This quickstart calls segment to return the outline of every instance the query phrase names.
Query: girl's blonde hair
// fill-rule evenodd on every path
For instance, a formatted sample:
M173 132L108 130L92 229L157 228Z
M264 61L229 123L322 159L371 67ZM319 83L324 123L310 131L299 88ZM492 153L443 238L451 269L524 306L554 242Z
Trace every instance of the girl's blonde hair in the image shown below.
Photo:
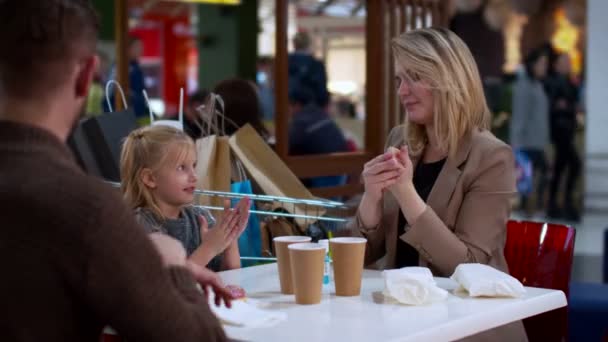
M477 66L470 51L464 42L455 34L447 29L439 28L426 28L406 32L393 39L392 44L393 55L398 66L404 70L408 76L426 83L432 88L434 105L433 114L434 131L441 149L448 151L450 155L454 155L462 138L474 128L489 129L490 115ZM428 137L423 125L405 121L407 141L412 155L417 156L421 154L428 141Z
M120 161L121 187L126 202L132 209L143 207L150 209L161 220L163 216L156 201L149 188L142 181L142 171L149 168L153 173L166 163L172 163L179 164L184 160L189 152L195 149L193 140L183 132L172 127L159 125L139 128L128 135L123 144ZM171 146L178 146L178 153L168 153Z

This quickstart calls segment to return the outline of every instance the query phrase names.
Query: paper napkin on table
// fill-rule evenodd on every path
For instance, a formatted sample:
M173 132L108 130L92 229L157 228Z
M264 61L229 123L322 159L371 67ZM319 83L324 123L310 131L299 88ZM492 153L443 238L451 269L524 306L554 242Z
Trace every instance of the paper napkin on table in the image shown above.
M382 271L385 284L384 295L392 298L403 304L414 305L419 305L428 304L445 300L448 296L448 292L438 287L429 268L419 267L407 267L399 269Z
M219 307L212 303L210 303L210 308L222 323L229 325L252 328L262 326L266 327L274 325L287 319L286 313L282 312L274 312L260 309L253 303L241 300L232 301L232 308L227 308L223 305Z
M469 264L462 264L458 265L451 279L457 282L461 288L467 291L471 297L512 297L516 298L524 295L526 291L523 285L517 279L506 273L500 271L488 265L471 263Z

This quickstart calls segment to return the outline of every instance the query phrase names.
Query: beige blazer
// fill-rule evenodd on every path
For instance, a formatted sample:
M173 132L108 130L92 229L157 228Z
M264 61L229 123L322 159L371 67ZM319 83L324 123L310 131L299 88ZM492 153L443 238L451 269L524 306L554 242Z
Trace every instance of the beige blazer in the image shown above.
M514 158L509 146L500 141L487 131L476 130L465 136L455 155L448 157L427 199L427 208L414 224L405 227L405 233L398 237L398 219L400 208L397 201L390 192L385 192L382 202L383 213L381 223L375 227L367 228L362 226L359 219L355 220L356 230L369 240L366 256L366 266L384 257L384 263L381 268L395 268L397 239L402 239L419 251L419 266L429 267L435 276L449 277L459 263L483 263L508 272L503 252L506 236L506 224L510 214L510 200L515 192L515 179ZM387 146L401 147L405 140L405 127L397 126L391 132L387 141ZM413 159L414 168L419 159Z
M405 226L405 233L398 237L398 219L400 208L396 200L389 191L385 192L382 201L382 220L376 227L367 228L362 225L358 213L353 223L354 233L367 238L366 262L368 266L380 261L377 267L386 269L395 268L397 239L402 239L419 251L419 265L430 268L435 276L450 277L458 264L465 263L481 263L490 265L500 270L508 272L506 261L503 252L506 239L506 225L510 215L511 207L510 201L516 190L514 158L510 147L496 138L488 131L474 130L463 139L454 156L448 157L427 199L427 208L412 226ZM527 341L522 322L516 322L471 337L466 340L483 341ZM387 141L387 146L401 147L405 141L405 126L397 126L391 132ZM415 167L419 160L414 158L413 163Z

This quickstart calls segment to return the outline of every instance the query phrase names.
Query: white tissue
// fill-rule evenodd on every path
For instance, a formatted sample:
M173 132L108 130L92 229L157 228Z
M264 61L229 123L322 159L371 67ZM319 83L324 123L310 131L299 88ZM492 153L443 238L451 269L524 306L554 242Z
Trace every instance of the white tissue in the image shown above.
M219 307L212 303L210 303L211 310L223 324L249 328L266 327L272 326L287 319L287 315L283 312L275 312L259 309L255 304L240 300L232 301L232 308L227 308L223 305Z
M384 295L392 298L403 304L414 305L420 305L432 303L445 300L448 296L448 292L438 287L435 282L432 273L428 268L418 267L407 267L399 269L382 271L385 284Z
M458 283L462 289L466 290L471 297L512 297L516 298L524 295L526 291L523 285L515 278L490 266L482 264L459 264L451 278L451 279Z

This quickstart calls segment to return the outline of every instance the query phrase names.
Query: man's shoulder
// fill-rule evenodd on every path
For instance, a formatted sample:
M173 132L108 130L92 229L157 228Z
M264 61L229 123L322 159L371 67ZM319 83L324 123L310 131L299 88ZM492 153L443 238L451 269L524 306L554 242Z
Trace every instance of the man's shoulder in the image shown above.
M35 179L29 182L24 187L24 191L32 195L40 207L52 208L58 213L67 214L71 212L73 216L80 216L82 212L86 212L89 216L94 217L105 207L122 208L124 204L120 193L120 189L113 187L99 178L86 174L75 166L65 165L61 163L57 163L48 166L46 175L42 174Z
M0 201L4 204L0 209L0 214L5 220L23 228L31 234L37 234L59 236L70 241L73 246L91 240L86 237L97 236L100 231L108 232L113 227L119 228L125 224L111 224L112 220L125 222L128 213L118 189L113 189L102 181L80 171L76 166L61 160L49 160L43 159L44 164L22 162L0 170Z

